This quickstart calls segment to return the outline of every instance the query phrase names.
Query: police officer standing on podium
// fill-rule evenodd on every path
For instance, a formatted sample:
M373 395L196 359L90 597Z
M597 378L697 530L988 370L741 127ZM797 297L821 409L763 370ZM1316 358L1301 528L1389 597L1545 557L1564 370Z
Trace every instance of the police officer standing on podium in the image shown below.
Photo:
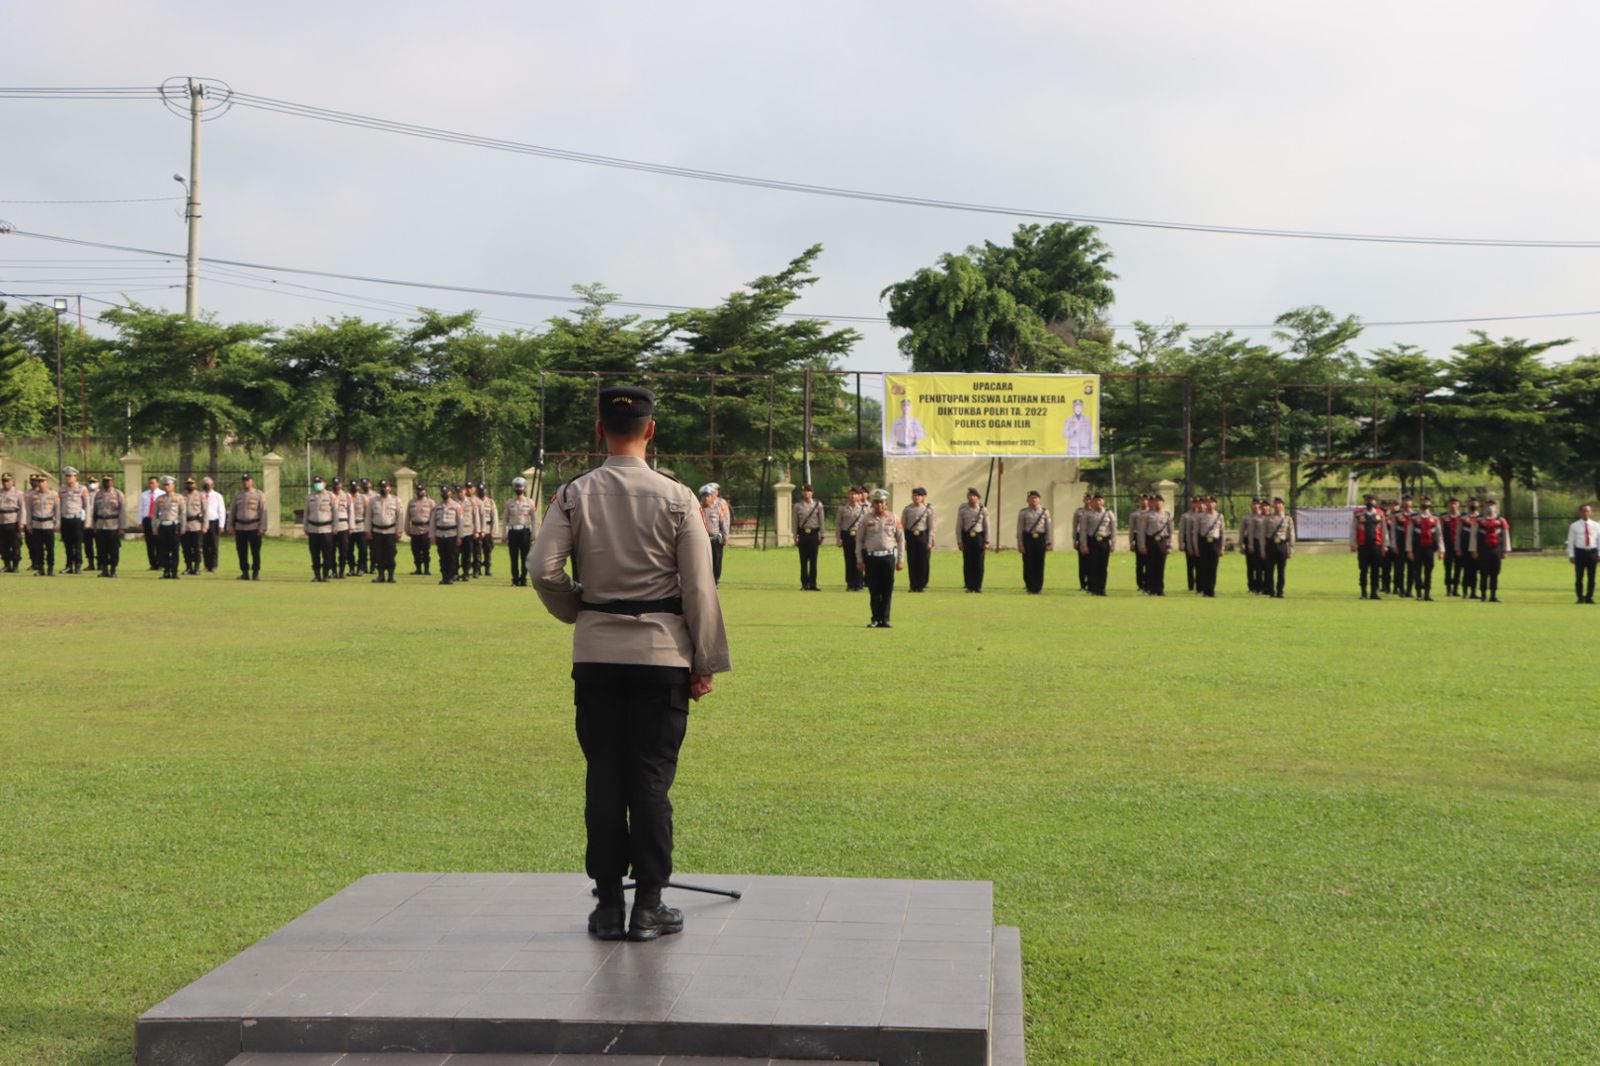
M586 783L587 873L596 883L598 902L587 923L590 934L600 939L650 940L683 930L683 915L660 898L672 872L672 809L669 796L688 719L688 705L713 691L713 675L731 669L722 616L712 576L710 543L692 491L648 468L644 452L655 431L653 394L644 389L613 385L600 391L598 428L610 454L601 466L563 485L547 512L530 564L531 580L549 613L575 626L572 658L577 735L588 764ZM633 909L625 928L622 878L631 872L637 887ZM575 558L584 583L574 582L564 569L569 556Z
M794 538L799 554L801 591L817 591L817 564L822 538L824 511L822 503L814 498L814 490L812 484L801 485L801 499L793 504Z
M927 490L922 487L912 489L912 502L904 508L901 517L901 526L904 531L909 588L909 592L923 592L928 585L930 555L935 543L936 516L932 507L927 501Z

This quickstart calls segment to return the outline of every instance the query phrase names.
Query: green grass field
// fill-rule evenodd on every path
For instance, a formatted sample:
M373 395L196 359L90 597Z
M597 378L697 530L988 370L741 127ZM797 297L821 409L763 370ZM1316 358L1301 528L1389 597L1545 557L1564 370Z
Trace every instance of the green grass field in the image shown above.
M1569 567L1559 558L1510 560L1500 604L1359 602L1349 556L1306 556L1292 563L1288 600L1247 597L1238 559L1225 559L1219 599L1138 597L1126 555L1116 558L1109 600L1078 595L1070 556L1053 556L1046 596L1024 596L1016 554L993 557L985 596L962 595L957 558L940 554L929 594L897 594L893 631L866 630L866 595L842 592L837 552L823 555L824 593L798 593L793 552L729 552L723 592L736 671L693 711L676 796L679 871L992 879L999 921L1022 927L1030 1063L1576 1063L1600 1061L1600 608L1572 606ZM362 874L383 870L581 870L581 760L572 731L568 632L503 577L454 589L403 575L396 586L308 583L303 545L270 544L262 583L233 582L227 545L220 575L160 583L132 544L120 579L0 577L0 1063L125 1064L136 1014Z

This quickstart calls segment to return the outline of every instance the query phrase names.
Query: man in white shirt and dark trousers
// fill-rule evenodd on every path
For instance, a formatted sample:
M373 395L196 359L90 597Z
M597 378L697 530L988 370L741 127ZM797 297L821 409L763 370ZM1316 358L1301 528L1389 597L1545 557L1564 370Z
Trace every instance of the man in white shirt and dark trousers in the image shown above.
M1591 504L1584 504L1578 509L1578 519L1570 525L1566 545L1567 554L1575 569L1575 589L1578 603L1593 605L1597 564L1600 560L1600 523L1593 520Z
M153 476L147 479L147 488L140 493L138 500L138 511L147 553L148 567L151 571L160 570L158 540L153 520L156 499L164 494L160 487L158 478Z
M202 478L202 493L204 504L205 527L202 536L202 555L205 572L215 572L218 564L218 555L220 538L226 525L228 506L222 494L215 489L215 482L211 477Z

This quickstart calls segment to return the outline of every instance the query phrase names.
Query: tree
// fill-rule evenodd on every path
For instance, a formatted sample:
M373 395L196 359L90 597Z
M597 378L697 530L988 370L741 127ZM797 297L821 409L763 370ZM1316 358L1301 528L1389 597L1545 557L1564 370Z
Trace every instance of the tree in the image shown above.
M1463 457L1487 468L1501 483L1501 508L1508 512L1513 481L1529 489L1538 488L1540 467L1552 464L1559 456L1552 400L1556 374L1539 360L1544 352L1571 342L1571 338L1539 342L1507 337L1493 342L1484 331L1473 331L1475 340L1455 347L1458 357L1451 363L1452 395L1444 411Z
M1552 399L1558 411L1557 418L1560 429L1560 448L1555 465L1556 471L1574 485L1582 485L1591 498L1600 499L1600 353L1576 358L1556 371Z
M91 401L101 415L112 419L131 407L130 433L144 439L166 435L179 439L181 477L193 471L193 446L197 440L207 440L209 473L217 476L220 439L225 432L258 439L270 436L266 422L271 413L253 405L249 394L258 380L271 377L259 343L273 331L270 325L251 323L220 323L210 316L194 319L137 305L105 311L100 318L114 326L117 335L108 343L90 378Z
M7 311L5 303L0 300L0 434L12 436L29 436L43 433L53 419L54 391L51 374L42 361L23 342L21 324L18 317Z
M1187 347L1162 350L1157 365L1161 372L1187 376L1193 384L1191 399L1191 432L1193 473L1197 482L1227 491L1227 471L1220 461L1224 398L1229 404L1228 450L1237 455L1240 449L1259 454L1271 444L1258 436L1257 428L1246 422L1241 428L1235 414L1237 398L1270 392L1271 384L1280 379L1278 354L1266 345L1254 343L1227 330L1189 339ZM1181 436L1181 418L1173 424Z
M916 371L996 372L1095 370L1101 367L1075 364L1092 352L1098 362L1112 353L1102 316L1113 302L1111 252L1092 227L1062 222L1043 227L1033 223L1018 227L1009 246L990 243L941 256L937 267L919 269L912 277L883 289L890 302L889 323L907 331L898 344ZM1102 342L1092 348L1079 343L1087 338Z
M1389 468L1399 479L1403 492L1416 490L1407 481L1420 478L1427 472L1451 465L1457 456L1445 422L1429 416L1429 412L1444 400L1448 375L1446 365L1432 358L1414 344L1398 343L1372 351L1368 371L1372 383L1388 387L1379 391L1375 405L1379 413L1377 457L1392 456L1398 460ZM1420 471L1415 462L1400 457L1415 455L1425 443L1428 468ZM1363 432L1358 426L1356 432L1367 438L1371 427Z
M389 414L403 385L405 368L394 326L388 323L372 323L348 316L331 321L290 329L271 344L270 353L282 379L290 384L290 401L271 425L275 438L281 440L320 437L334 441L338 477L346 478L350 448L371 449L393 432Z
M1288 347L1279 362L1280 383L1327 386L1348 383L1358 378L1360 361L1350 346L1363 332L1359 320L1353 315L1340 319L1321 306L1298 307L1277 317L1273 337ZM1296 508L1303 463L1326 451L1328 431L1327 392L1315 393L1304 388L1277 389L1275 437L1276 453L1287 457L1289 480L1289 509ZM1334 467L1314 464L1307 479L1314 482L1325 476Z

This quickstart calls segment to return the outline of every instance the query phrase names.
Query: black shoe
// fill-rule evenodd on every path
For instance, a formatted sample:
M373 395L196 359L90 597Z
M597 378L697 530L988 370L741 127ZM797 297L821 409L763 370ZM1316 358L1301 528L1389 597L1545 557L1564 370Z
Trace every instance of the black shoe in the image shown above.
M414 567L413 571L411 572L411 576L420 576L421 572L420 569Z
M867 623L867 628L875 628L879 627L880 623L876 620L872 620Z
M385 578L381 575L372 579L371 583L385 583Z
M455 583L453 579L447 578L442 578L438 584L443 585L452 585Z
M880 623L879 626L881 628L893 628L889 621L885 620Z
M252 571L251 576L251 581L259 581L259 571Z
M242 581L247 581L251 579L248 573L241 573L237 579L237 580Z
M1497 603L1501 602L1498 598L1497 594L1492 594L1489 598L1488 602L1492 602Z
M624 927L624 903L619 900L614 903L599 903L589 915L587 928L589 934L601 940L614 941L624 939L626 935Z
M683 928L683 916L681 911L659 902L652 904L635 904L631 914L626 938L632 941L647 941L656 939L661 936L679 933Z

